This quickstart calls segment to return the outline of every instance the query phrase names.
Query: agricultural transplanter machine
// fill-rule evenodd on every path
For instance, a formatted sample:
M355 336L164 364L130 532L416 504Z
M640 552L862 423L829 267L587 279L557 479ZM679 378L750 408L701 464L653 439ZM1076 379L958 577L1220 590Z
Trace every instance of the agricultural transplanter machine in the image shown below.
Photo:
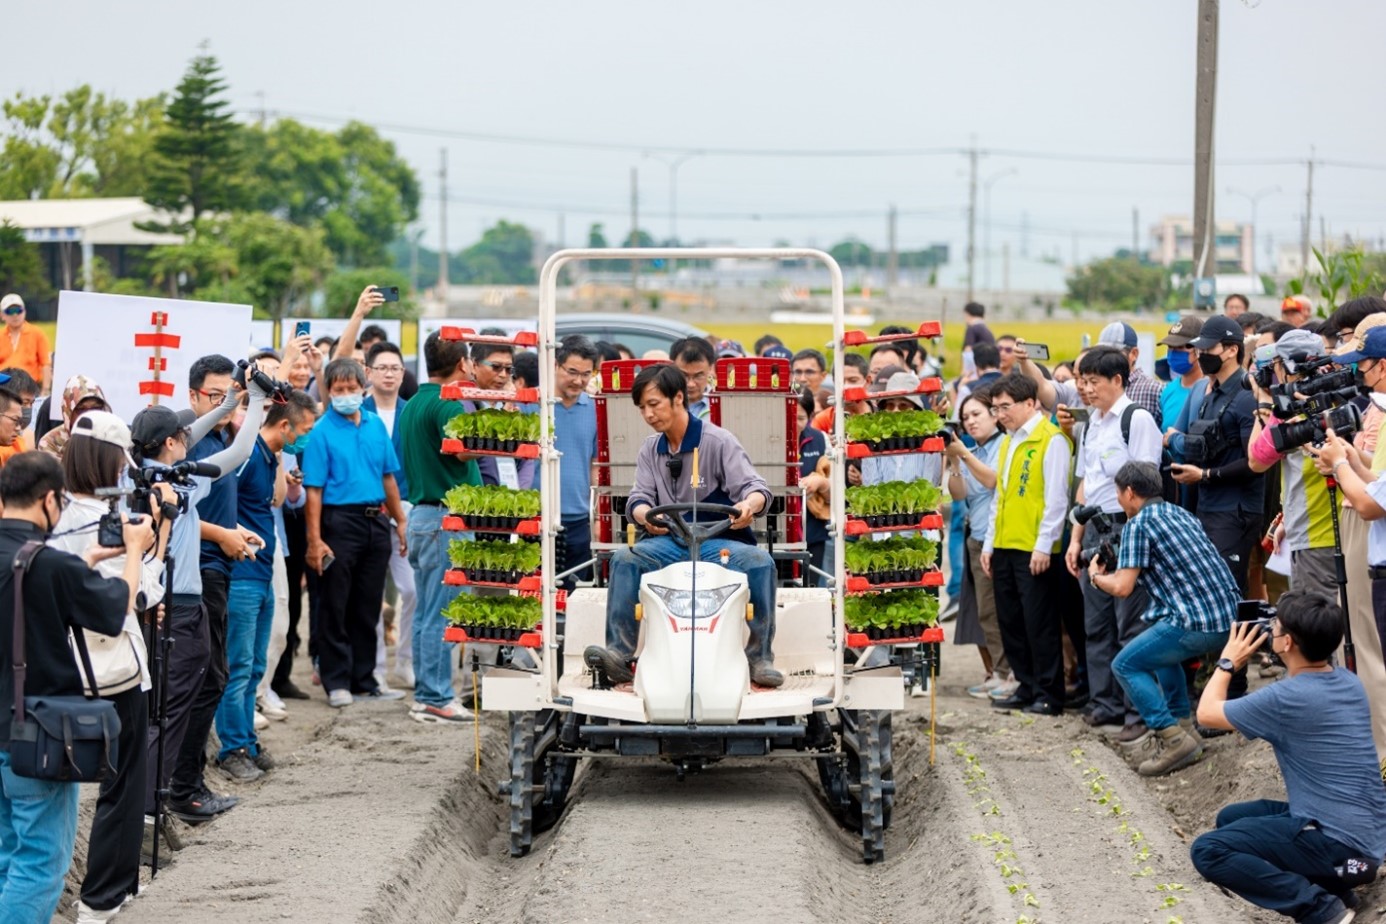
M778 690L752 686L744 650L749 595L745 575L716 563L685 560L643 577L640 589L641 641L635 682L604 687L582 661L587 645L605 645L606 587L582 587L565 597L554 558L559 534L560 465L554 442L556 278L568 261L746 258L819 261L831 275L835 350L882 340L845 329L841 270L830 256L818 250L606 249L560 251L542 269L538 335L542 512L536 525L543 545L540 573L516 580L515 591L540 596L543 617L539 632L495 642L531 648L533 667L523 667L523 657L483 674L483 709L509 713L510 773L500 786L510 805L510 848L515 857L529 852L534 834L554 824L563 811L578 760L588 756L664 758L679 775L727 758L786 754L816 760L828 804L844 824L861 833L863 858L869 863L882 859L894 793L890 713L902 708L906 681L936 657L941 634L921 614L907 639L849 632L843 617L847 594L890 594L894 588L926 588L935 595L942 578L935 567L904 583L880 584L844 570L844 535L857 534L864 543L881 532L845 510L843 474L848 460L876 454L876 448L844 440L843 414L835 415L831 536L836 552L831 587L783 586L777 591L775 662L786 678ZM780 473L772 515L796 522L779 537L800 540L805 499L797 484L797 445L788 362L751 358L723 362L761 364L745 387L779 404L772 424ZM620 505L607 503L630 479L643 425L627 393L602 402L599 438L629 432L630 439L603 446L599 458L609 459L601 504L593 503L594 537L621 542ZM682 505L659 508L686 544L694 544L725 529L723 522L684 523ZM635 371L630 361L602 368L605 388L628 393ZM725 373L719 377L720 420L728 422L739 391ZM738 433L754 465L765 471L767 448ZM920 513L908 525L917 530L939 529L938 515ZM902 661L895 644L915 644L913 661ZM836 393L845 397L840 362L834 366ZM926 323L913 336L937 336L939 325ZM907 451L938 452L942 442L925 443ZM448 638L482 643L454 627ZM693 459L680 477L698 478ZM937 380L928 380L918 391L938 390ZM614 416L622 414L629 429L621 430Z

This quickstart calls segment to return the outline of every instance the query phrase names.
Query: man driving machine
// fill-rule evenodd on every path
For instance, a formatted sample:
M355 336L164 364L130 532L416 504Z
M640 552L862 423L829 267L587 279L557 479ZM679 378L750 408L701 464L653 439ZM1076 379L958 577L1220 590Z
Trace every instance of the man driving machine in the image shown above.
M673 537L664 514L646 515L664 505L694 503L694 454L697 450L697 503L723 506L697 515L700 522L724 517L728 506L737 510L726 533L699 543L700 560L724 565L746 574L753 611L746 650L752 683L764 687L779 687L784 676L774 668L771 648L774 632L776 572L772 556L756 545L750 525L756 516L766 510L773 495L732 433L688 413L686 376L673 364L659 364L644 368L633 383L632 398L654 433L643 442L637 454L635 483L626 505L626 517L642 527L648 535L634 545L619 549L612 555L606 621L607 647L589 646L584 654L587 665L601 670L612 683L630 682L639 629L635 614L642 575L688 559L688 548ZM720 560L724 549L730 555L726 563Z

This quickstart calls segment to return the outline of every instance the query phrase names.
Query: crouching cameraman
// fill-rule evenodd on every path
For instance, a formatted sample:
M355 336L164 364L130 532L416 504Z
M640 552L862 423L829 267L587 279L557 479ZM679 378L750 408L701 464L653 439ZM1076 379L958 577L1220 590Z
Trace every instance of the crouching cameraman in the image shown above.
M1237 730L1249 738L1263 738L1272 745L1286 786L1288 802L1264 800L1227 805L1217 816L1216 829L1197 838L1191 850L1192 863L1205 878L1257 905L1311 924L1350 922L1357 900L1351 887L1372 881L1386 848L1386 796L1372 743L1369 712L1363 685L1354 674L1331 663L1330 657L1341 641L1343 616L1339 607L1323 594L1293 590L1280 598L1277 616L1268 622L1271 647L1287 667L1288 677L1235 701L1226 701L1228 677L1260 647L1267 636L1257 622L1237 623L1199 703L1198 719L1205 726Z
M1140 586L1150 601L1141 618L1152 625L1127 643L1113 661L1113 671L1149 730L1145 738L1132 742L1151 754L1136 766L1141 776L1159 776L1179 769L1198 759L1203 745L1193 727L1181 661L1222 647L1235 614L1239 595L1232 574L1198 520L1184 509L1162 500L1162 481L1158 467L1150 462L1125 462L1114 478L1118 502L1127 516L1114 572L1107 574L1100 556L1093 557L1088 572L1092 586L1115 597L1127 598Z

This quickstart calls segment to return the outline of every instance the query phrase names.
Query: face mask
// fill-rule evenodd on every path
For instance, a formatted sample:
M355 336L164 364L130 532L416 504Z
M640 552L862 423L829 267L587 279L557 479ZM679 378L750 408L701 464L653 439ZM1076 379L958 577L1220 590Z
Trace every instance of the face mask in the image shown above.
M31 425L33 414L33 407L21 407L21 416L20 429L26 429Z
M354 394L333 396L331 400L332 409L344 416L350 416L355 414L360 410L364 397L360 393Z
M1198 363L1201 370L1205 375L1211 376L1215 375L1221 371L1223 363L1223 359L1221 357L1206 353L1200 353L1198 357Z
M286 453L293 456L299 456L304 453L308 444L311 433L311 432L301 434L291 442L284 445L283 450Z
M1185 351L1170 351L1167 355L1167 362L1171 373L1181 376L1189 372L1192 367L1192 360L1189 352Z

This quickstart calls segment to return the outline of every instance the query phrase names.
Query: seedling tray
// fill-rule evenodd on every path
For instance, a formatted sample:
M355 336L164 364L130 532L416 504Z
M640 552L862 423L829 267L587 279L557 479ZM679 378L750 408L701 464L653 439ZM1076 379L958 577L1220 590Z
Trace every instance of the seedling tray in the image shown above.
M896 572L880 572L864 575L848 575L846 583L846 592L851 593L868 593L894 589L940 587L945 583L944 575L937 569L921 570L917 575L901 575Z
M898 341L908 339L932 339L942 335L941 321L927 321L922 323L916 331L902 334L893 334L872 336L861 330L852 330L844 332L842 343L846 346L857 346Z
M846 635L846 647L854 649L860 649L876 645L905 644L923 644L940 643L944 641L944 635L942 627L928 627L916 635L889 637L873 637L867 632L859 632L849 631ZM872 630L884 633L897 631L893 630Z
M444 584L452 586L470 586L500 588L525 591L530 590L538 591L541 586L541 578L537 575L516 576L512 579L474 578L473 573L463 569L451 568L444 573Z
M945 450L943 437L935 435L920 437L894 437L883 440L866 442L847 442L847 458L856 459L877 456L918 454L925 453L939 453Z
M443 517L441 526L443 530L457 532L480 532L511 533L522 536L538 536L540 532L540 518L491 517L481 516L466 517L457 515L447 515Z
M920 514L917 519L901 521L902 517L916 515L884 515L880 517L860 518L848 517L845 532L849 536L857 536L877 532L893 532L913 530L930 530L943 528L942 515L937 513ZM887 521L881 525L873 525L880 524L882 520Z
M445 438L442 442L441 452L445 454L460 455L458 454L526 459L537 459L539 455L539 443L513 441L503 441L487 438L471 438L459 439Z
M477 388L474 383L460 381L442 385L440 391L441 400L452 401L476 401L533 404L540 401L538 388L520 388L510 392Z
M439 330L439 339L446 341L465 341L473 343L484 343L528 348L538 346L538 333L531 331L520 331L511 336L478 334L471 328L444 324Z
M470 627L453 625L445 628L444 641L463 644L469 643L502 645L536 649L542 647L542 636L541 627L537 626L531 630L506 629L498 627ZM491 634L500 635L505 637L490 637Z

